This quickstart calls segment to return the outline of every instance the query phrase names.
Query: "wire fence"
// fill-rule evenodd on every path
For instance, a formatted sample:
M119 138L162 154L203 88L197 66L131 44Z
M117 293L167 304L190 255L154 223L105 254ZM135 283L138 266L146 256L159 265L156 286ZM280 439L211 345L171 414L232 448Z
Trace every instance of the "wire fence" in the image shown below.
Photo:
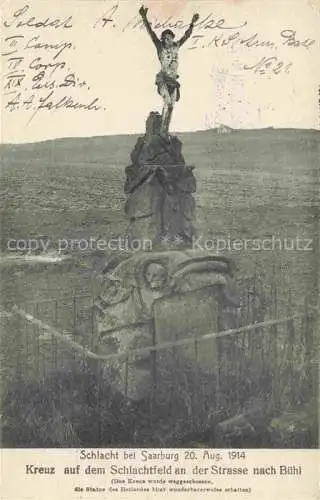
M95 351L96 332L94 298L90 295L76 295L60 300L33 301L11 308L6 319L6 336L4 341L2 373L6 381L15 378L41 385L43 391L54 395L55 411L68 415L68 421L76 430L69 439L63 434L60 445L77 444L77 436L81 435L80 441L89 445L116 444L149 444L152 432L151 443L161 445L183 440L184 436L214 428L220 423L236 416L249 414L261 419L271 412L289 410L311 398L313 370L312 354L314 339L314 323L307 299L303 313L294 314L289 303L287 316L278 318L277 290L272 288L268 297L264 292L257 277L243 282L241 303L233 329L219 331L219 313L214 330L198 336L189 336L160 341L155 334L150 345L122 352L103 354ZM132 404L131 387L141 384L145 383L144 396ZM91 422L89 431L83 429L85 418ZM155 331L154 317L150 319L150 331Z

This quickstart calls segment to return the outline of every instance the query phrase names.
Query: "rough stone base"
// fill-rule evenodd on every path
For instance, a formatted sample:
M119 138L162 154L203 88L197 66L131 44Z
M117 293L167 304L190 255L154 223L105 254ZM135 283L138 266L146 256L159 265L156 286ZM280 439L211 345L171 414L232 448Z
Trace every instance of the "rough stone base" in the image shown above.
M187 166L181 152L182 145L177 137L171 137L167 140L159 135L158 126L158 117L156 113L151 113L147 121L147 128L145 136L139 138L131 154L132 164L126 168L126 180L124 189L128 197L125 207L125 213L129 221L128 233L131 240L145 238L151 239L155 243L162 241L178 240L185 243L190 243L195 233L193 222L195 218L195 203L192 195L196 190L196 182L193 172L193 167Z
M227 307L237 309L236 293L230 294L227 290L234 288L232 277L232 263L227 259L201 252L172 250L166 251L134 254L120 263L106 274L106 280L97 304L98 331L95 350L102 354L113 353L125 354L121 361L113 361L108 365L117 374L113 381L119 391L135 400L142 399L153 384L152 353L148 352L135 354L132 358L132 351L141 348L164 342L185 338L195 337L229 327L228 322L224 326L218 323L218 310ZM182 358L194 362L207 371L214 368L217 352L212 348L200 347L195 360L194 346L188 346L183 352ZM126 354L130 355L129 364L125 365Z

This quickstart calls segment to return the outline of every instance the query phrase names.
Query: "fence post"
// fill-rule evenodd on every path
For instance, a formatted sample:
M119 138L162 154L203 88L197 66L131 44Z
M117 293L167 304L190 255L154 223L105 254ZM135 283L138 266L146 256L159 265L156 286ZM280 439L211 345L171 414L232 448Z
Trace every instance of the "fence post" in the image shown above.
M39 376L40 374L40 343L39 336L40 332L38 326L33 327L36 334L35 337L36 337L34 341L35 359L36 375ZM38 319L40 319L39 316L39 304L37 301L34 305L33 310L33 316Z
M220 390L220 383L221 363L220 355L221 353L220 346L218 337L214 339L216 352L217 352L217 359L216 374L215 395L215 401L217 408L217 410L220 410L220 402L221 400L220 395L221 397Z
M24 322L24 329L23 333L25 340L24 344L25 346L25 352L26 360L25 364L27 376L30 372L29 359L29 324L25 319Z
M272 400L273 408L278 409L280 404L279 385L278 349L277 340L278 332L277 325L273 324L271 327L270 336L271 336L270 343L271 367L270 365L271 371L271 382Z
M314 319L311 315L308 300L306 297L304 304L304 332L305 356L305 360L306 382L304 390L305 401L316 395L316 390L315 375L313 372L313 361L312 357L315 353L313 351L314 334L313 329L313 323Z
M101 446L102 436L102 430L101 413L101 409L102 387L102 365L101 361L97 361L96 369L97 379L96 377L97 383L97 425L96 436L97 444Z
M153 418L154 412L154 408L156 399L157 381L157 352L155 349L150 352L151 368L151 377L152 381L150 398L149 417L149 423L151 423ZM150 327L152 335L152 346L155 347L156 345L156 332L154 316L153 316L150 322Z
M52 357L54 368L57 368L58 362L58 343L56 338L52 335ZM54 327L57 327L58 323L58 302L56 299L54 302Z
M124 384L124 393L126 398L127 398L128 392L128 380L129 362L129 354L127 354L126 357L125 361L124 365L125 363Z
M94 347L95 331L95 297L96 296L92 295L92 300L90 316L90 340L89 342L90 348L92 351Z
M73 337L73 341L76 341L76 336L77 318L77 297L75 293L74 292L73 299ZM72 353L72 357L74 361L76 358L76 354L74 350Z
M289 319L286 324L286 328L288 336L288 369L289 367L288 373L288 377L290 385L289 397L290 399L290 405L292 408L296 401L296 396L297 386L296 388L297 378L295 373L294 364L294 358L295 328L293 319Z
M199 377L198 354L198 341L196 337L194 340L195 363L194 384L192 398L193 402L192 415L194 429L198 426L198 414L197 410L199 410L199 403L200 399L199 397L199 393L201 389L199 382ZM202 397L201 399L201 404L202 402Z
M175 413L176 415L177 404L177 400L175 396L177 388L177 384L178 376L177 376L179 364L178 363L177 349L176 348L174 344L171 349L172 353L172 358L173 362L171 366L174 367L172 371L174 375L174 379L170 385L170 394L169 401L170 413L174 415Z
M23 348L23 328L24 320L21 318L17 318L16 321L16 336L17 340L16 347L16 354L17 352L15 366L16 364L16 374L18 379L21 380L23 372L22 367L22 363L24 358L22 350Z

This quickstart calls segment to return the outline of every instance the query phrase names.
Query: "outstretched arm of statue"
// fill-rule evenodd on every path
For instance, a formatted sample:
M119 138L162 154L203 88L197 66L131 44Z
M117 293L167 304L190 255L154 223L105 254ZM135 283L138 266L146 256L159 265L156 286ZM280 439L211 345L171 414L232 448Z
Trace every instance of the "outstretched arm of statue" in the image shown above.
M193 31L194 25L198 20L199 18L199 14L194 14L189 27L184 34L181 39L177 42L179 47L184 44L191 35Z
M141 16L145 27L151 38L153 42L156 46L158 48L160 41L155 33L152 29L147 17L148 8L147 8L143 6L139 9L139 12Z

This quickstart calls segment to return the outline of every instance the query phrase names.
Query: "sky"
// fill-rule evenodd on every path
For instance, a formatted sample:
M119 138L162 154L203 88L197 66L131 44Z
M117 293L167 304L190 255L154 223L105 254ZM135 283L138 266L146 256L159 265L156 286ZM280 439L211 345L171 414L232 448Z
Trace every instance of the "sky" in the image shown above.
M155 76L160 68L155 48L139 20L138 9L142 3L131 0L114 1L102 0L75 0L61 1L34 0L29 2L10 0L2 5L2 100L1 139L3 143L31 142L60 137L83 137L144 132L146 118L151 110L161 112L162 102L155 85ZM179 51L179 79L181 86L181 99L175 106L171 129L177 131L195 131L225 124L234 128L282 127L319 129L320 115L318 99L320 76L320 44L319 40L320 8L319 0L174 0L147 0L148 16L158 35L170 22L178 38L183 34L194 13L199 12L200 18L191 37ZM96 111L83 109L90 104L100 108ZM77 103L82 104L82 109L71 109Z

